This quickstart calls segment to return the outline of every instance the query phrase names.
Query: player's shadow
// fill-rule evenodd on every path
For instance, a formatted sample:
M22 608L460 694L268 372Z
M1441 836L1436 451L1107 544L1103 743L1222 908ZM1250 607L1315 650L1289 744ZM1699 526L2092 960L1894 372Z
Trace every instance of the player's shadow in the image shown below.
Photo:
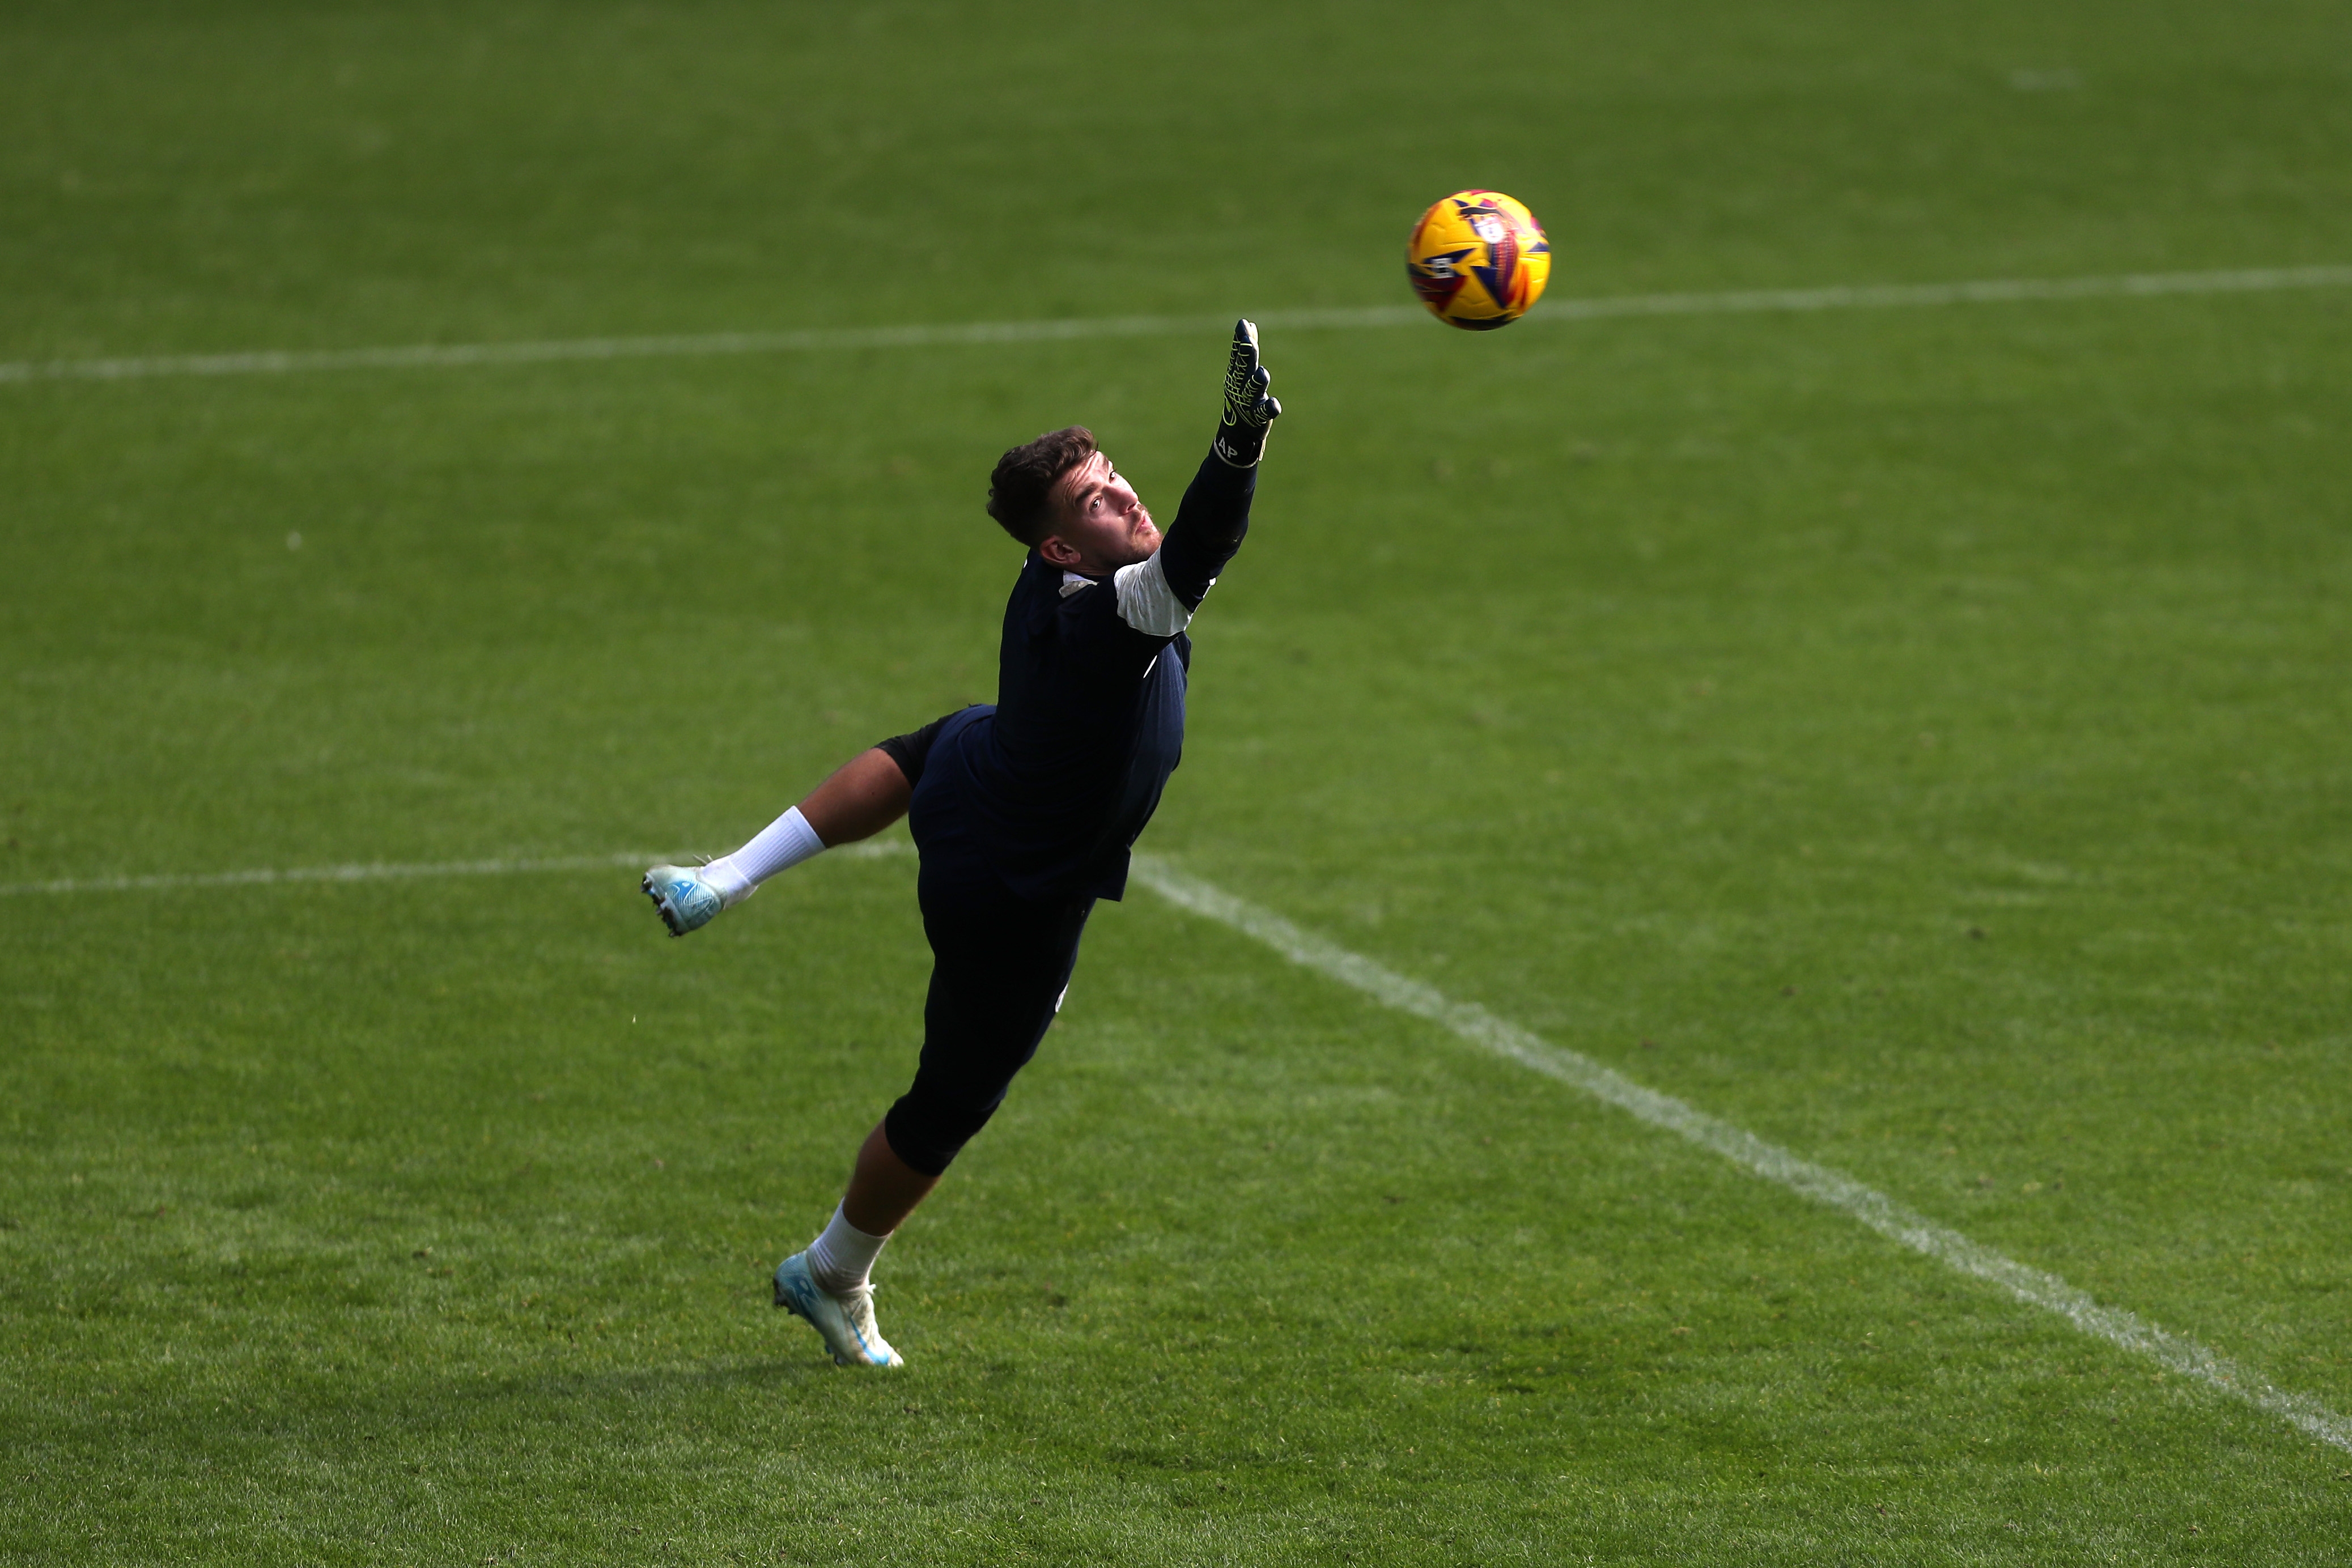
M702 1367L614 1369L599 1372L550 1374L535 1379L515 1379L515 1385L529 1382L535 1390L551 1394L570 1384L581 1390L642 1395L671 1390L727 1388L791 1388L838 1379L845 1375L820 1353L806 1357L773 1359Z
M817 1396L838 1395L850 1377L817 1351L805 1356L781 1356L688 1366L548 1370L513 1375L428 1375L397 1386L374 1385L334 1399L317 1387L254 1389L221 1412L221 1424L248 1435L293 1440L323 1461L362 1463L399 1454L446 1454L455 1445L507 1435L593 1445L604 1433L700 1430L733 1426L744 1439L759 1438L765 1415L786 1416Z

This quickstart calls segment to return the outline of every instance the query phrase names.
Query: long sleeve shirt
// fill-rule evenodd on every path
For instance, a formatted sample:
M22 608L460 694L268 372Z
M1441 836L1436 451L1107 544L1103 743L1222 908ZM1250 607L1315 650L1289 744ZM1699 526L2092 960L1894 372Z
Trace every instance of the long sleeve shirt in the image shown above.
M1213 455L1202 462L1155 555L1103 578L1066 571L1031 551L1008 600L1001 641L998 704L945 729L917 788L911 819L919 841L950 839L981 855L1014 892L1037 900L1087 894L1118 900L1124 891L1130 847L1155 810L1167 779L1181 759L1191 658L1190 621L1247 532L1256 468L1235 468Z

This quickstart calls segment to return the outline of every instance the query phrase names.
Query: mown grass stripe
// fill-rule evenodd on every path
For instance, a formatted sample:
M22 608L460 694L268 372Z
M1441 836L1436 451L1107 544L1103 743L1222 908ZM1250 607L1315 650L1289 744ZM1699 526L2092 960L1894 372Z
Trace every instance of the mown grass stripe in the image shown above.
M208 873L121 875L0 883L0 895L89 894L153 890L219 888L279 883L339 883L570 872L625 867L641 870L656 863L691 863L696 857L680 852L541 858L497 858L436 862L364 862L292 868L262 868ZM912 852L905 840L877 840L842 847L828 853L859 859L887 857Z
M1021 321L590 338L507 342L86 358L0 362L0 383L274 374L343 370L451 368L584 361L777 354L831 350L1020 343L1225 331L1232 324L1228 317L1136 315ZM1526 325L1652 316L1818 311L2270 291L2352 287L2352 265L2058 277L1612 296L1546 300L1526 319ZM1353 329L1412 325L1430 319L1417 306L1272 310L1256 318L1263 329L1287 330Z
M2102 1303L2054 1274L2015 1261L1834 1170L1814 1164L1672 1096L1654 1091L1579 1052L1552 1044L1472 1003L1459 1002L1153 858L1137 858L1136 879L1179 907L1244 933L1293 962L1330 977L1394 1009L1440 1024L1464 1040L1583 1092L1738 1164L1756 1175L1849 1215L1888 1239L1959 1271L1998 1285L2028 1305L2057 1314L2083 1332L2251 1404L2339 1448L2352 1452L2352 1423L2307 1396L2285 1390L2193 1340L2163 1329L2128 1311Z
M1565 1047L1557 1046L1473 1003L1457 1001L1150 855L1137 856L1134 879L1178 907L1242 932L1295 963L1339 982L1394 1009L1439 1024L1473 1044L1559 1081L1713 1152L1773 1183L1853 1217L1886 1238L1961 1272L2000 1286L2021 1302L2063 1318L2077 1330L2238 1398L2338 1448L2352 1452L2352 1423L2310 1396L2281 1387L2192 1339L2168 1331L2125 1309L2105 1305L2054 1274L2018 1262L1833 1169L1816 1164ZM0 894L72 894L527 873L642 866L662 856L619 852L606 855L430 862L378 862L205 873L108 877L0 884ZM904 840L887 838L829 852L864 860L897 856L912 850Z

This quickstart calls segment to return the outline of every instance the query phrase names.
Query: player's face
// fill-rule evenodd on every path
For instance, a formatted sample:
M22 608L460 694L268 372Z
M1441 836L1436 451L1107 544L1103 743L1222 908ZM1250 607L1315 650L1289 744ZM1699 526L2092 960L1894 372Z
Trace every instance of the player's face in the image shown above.
M1097 452L1066 476L1057 486L1059 520L1054 532L1038 548L1049 561L1086 575L1101 576L1149 559L1159 548L1161 537L1146 506L1107 455Z

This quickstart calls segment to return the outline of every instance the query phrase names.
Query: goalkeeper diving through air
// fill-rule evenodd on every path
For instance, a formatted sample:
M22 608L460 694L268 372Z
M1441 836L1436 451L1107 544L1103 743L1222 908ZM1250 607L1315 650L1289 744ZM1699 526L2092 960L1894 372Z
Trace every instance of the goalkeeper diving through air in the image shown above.
M653 866L642 883L673 936L685 936L750 895L762 881L833 846L870 837L905 814L920 856L918 899L934 959L915 1080L859 1147L845 1197L820 1236L774 1270L774 1302L811 1322L843 1365L900 1365L875 1323L870 1273L882 1247L995 1111L1060 1009L1093 903L1123 895L1131 844L1150 818L1181 752L1192 617L1244 538L1266 431L1279 413L1249 320L1234 332L1221 426L1164 537L1143 502L1083 427L1057 430L1005 453L992 474L987 511L1029 550L1004 612L997 704L970 706L859 754L739 851L702 867Z

